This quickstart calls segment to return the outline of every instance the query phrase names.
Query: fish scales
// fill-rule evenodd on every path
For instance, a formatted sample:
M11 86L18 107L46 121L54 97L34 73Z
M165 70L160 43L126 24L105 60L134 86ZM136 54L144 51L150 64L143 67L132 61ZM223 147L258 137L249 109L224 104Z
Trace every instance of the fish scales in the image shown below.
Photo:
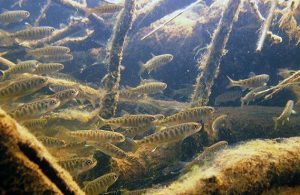
M74 175L79 173L82 172L86 171L96 166L97 162L96 159L87 157L76 157L78 158L73 158L69 159L59 160L58 163L60 166L68 171L72 174Z
M244 88L255 88L260 87L266 85L266 84L269 80L269 75L265 74L260 74L262 75L256 75L247 79L240 80L236 81L231 79L231 78L227 76L229 83L228 88L236 86Z
M65 141L63 140L61 140L57 138L45 136L41 136L41 137L36 138L41 142L47 147L63 147L65 145Z
M164 124L172 125L188 122L196 122L201 120L205 120L212 115L212 114L215 110L213 107L205 106L201 107L196 107L187 109L179 112L173 115L167 117L161 120L156 121L156 125L166 125Z
M128 156L125 151L124 151L118 147L110 143L96 143L96 145L94 146L98 147L96 148L105 154L112 157L120 159L124 159L128 158Z
M154 145L162 143L169 143L178 141L182 140L191 135L199 131L200 130L202 126L200 124L191 122L192 123L186 123L167 127L164 129L148 136L147 136L140 140L135 141L138 146L142 145L146 145L150 144Z
M33 130L37 128L41 128L45 127L45 126L47 123L48 122L47 119L33 119L31 120L27 120L23 122L22 121L22 126L23 124L26 128L30 129L34 129Z
M24 61L20 63L19 63L15 66L11 67L3 72L3 74L2 79L4 80L11 75L16 74L29 73L33 72L36 68L39 62L35 60L30 60L28 61Z
M106 192L109 187L114 183L115 183L118 178L118 176L117 174L112 172L99 177L92 181L90 181L84 182L85 185L83 191L88 195L97 195L101 193Z
M28 55L37 56L37 57L45 55L59 55L66 54L70 52L70 48L62 46L46 46L46 47L34 49L32 50L28 50L27 53Z
M64 69L64 65L59 63L42 63L44 64L39 64L34 72L34 74L48 74L60 71L60 70Z
M31 14L27 11L23 10L15 10L13 11L7 11L3 13L0 14L0 23L5 24L20 22L25 19L29 17L30 15Z
M23 30L18 31L10 35L11 37L23 40L36 40L44 38L49 36L54 32L55 28L46 26L41 26L43 27L30 27Z
M49 98L54 98L59 100L60 101L60 105L63 105L68 102L74 99L75 99L79 92L78 90L74 89L65 89L67 90L60 91L50 96Z
M30 119L38 117L44 114L53 110L59 106L60 105L60 101L54 98L47 98L49 99L45 99L36 101L18 106L14 112L13 110L12 116L17 119L21 120L22 119Z
M16 98L28 95L37 91L44 87L48 84L48 79L44 77L39 77L35 76L35 77L23 79L15 81L4 87L0 88L0 99L3 99Z
M101 125L106 125L104 124L120 127L129 127L144 126L154 124L152 123L156 120L156 116L154 115L148 115L144 114L142 115L125 115L121 117L114 118L106 120L104 119L99 119L103 121L100 121Z
M110 131L100 130L79 130L71 132L70 131L70 135L82 138L87 140L88 141L94 141L107 142L116 143L125 141L125 136L120 133Z

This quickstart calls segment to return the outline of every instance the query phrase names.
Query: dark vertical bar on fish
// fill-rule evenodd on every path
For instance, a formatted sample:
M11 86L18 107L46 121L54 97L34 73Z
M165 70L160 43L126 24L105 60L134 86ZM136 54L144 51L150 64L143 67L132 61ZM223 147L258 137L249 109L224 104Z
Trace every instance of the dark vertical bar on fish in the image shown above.
M193 105L198 105L199 102L201 106L202 105L206 105L208 103L210 94L211 94L211 89L214 83L214 80L218 75L219 68L221 59L225 53L225 48L229 38L230 32L231 34L233 24L235 20L238 16L241 4L242 4L242 0L229 0L225 9L222 17L217 28L214 33L212 40L208 48L207 54L202 59L199 66L202 70L198 75L194 92L192 99Z
M104 84L106 91L106 93L103 99L100 112L103 118L110 118L114 116L118 101L118 93L120 78L120 68L123 55L123 48L126 37L128 32L131 27L133 18L133 14L135 7L135 0L126 0L125 2L123 11L119 14L117 22L112 36L112 40L111 44L108 71L107 75L105 77Z

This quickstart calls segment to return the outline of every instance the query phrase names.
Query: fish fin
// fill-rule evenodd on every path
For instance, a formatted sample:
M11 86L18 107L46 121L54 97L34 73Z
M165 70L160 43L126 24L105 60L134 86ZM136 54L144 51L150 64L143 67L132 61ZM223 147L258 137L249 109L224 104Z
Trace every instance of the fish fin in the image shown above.
M162 127L159 127L154 131L158 132L163 130L167 128L164 126L160 126Z
M98 128L100 128L106 124L106 120L98 115L98 117L97 115L98 119L97 124Z
M130 142L132 145L132 152L135 153L138 149L140 146L139 141L138 140L134 140L129 138L127 139L131 141Z
M229 88L236 86L236 81L235 81L228 76L225 76L228 78L229 82L229 83L226 88L228 89Z
M0 70L0 76L1 80L5 80L6 77L5 72L6 71Z
M1 51L0 56L3 56L7 54L9 52L7 51L6 52L2 52Z
M26 22L25 23L26 28L32 28L33 27L30 23Z
M159 146L155 147L152 151L151 149L151 152L155 152L158 147Z
M294 110L292 110L291 114L296 114L298 113ZM297 102L298 104L299 99Z
M151 55L152 57L156 57L155 56L157 55L154 55L152 52Z

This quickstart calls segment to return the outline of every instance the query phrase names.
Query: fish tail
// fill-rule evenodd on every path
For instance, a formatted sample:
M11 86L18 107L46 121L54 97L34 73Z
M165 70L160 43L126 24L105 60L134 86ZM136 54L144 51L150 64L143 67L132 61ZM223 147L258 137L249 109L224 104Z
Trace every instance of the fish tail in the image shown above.
M235 81L228 76L225 76L228 78L229 82L229 83L226 88L230 88L236 86L237 86L237 81Z
M273 117L274 125L274 126L275 131L277 129L279 125L279 121L278 121L277 117Z
M7 74L6 76L5 71L1 70L0 71L0 76L1 80L5 80L7 78Z
M102 126L106 125L106 120L98 115L97 118L98 116L98 118L97 124L98 128L104 127Z
M139 75L142 79L142 77L141 77L145 70L144 66L143 68L144 63L142 62L138 62L140 68Z

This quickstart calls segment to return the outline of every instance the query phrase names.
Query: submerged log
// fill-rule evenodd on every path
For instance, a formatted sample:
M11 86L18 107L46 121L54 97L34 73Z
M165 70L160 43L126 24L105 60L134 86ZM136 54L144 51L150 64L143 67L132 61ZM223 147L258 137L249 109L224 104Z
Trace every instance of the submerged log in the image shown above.
M119 97L118 96L118 92L120 80L120 70L123 54L123 49L126 37L129 30L131 28L135 6L135 0L126 0L125 2L123 11L119 14L117 22L112 36L112 40L110 50L109 61L108 72L105 78L103 83L106 89L106 93L102 101L101 110L100 112L103 118L110 118L114 116L118 101Z
M69 173L64 170L57 164L53 158L37 139L25 129L19 125L9 116L2 110L0 110L0 163L1 167L0 176L2 178L2 182L0 182L0 192L3 194L84 194L73 180Z
M215 158L211 161L207 161L205 165L201 166L195 165L192 170L168 186L158 189L148 190L145 194L153 194L157 195L162 194L220 194L260 194L275 186L294 184L295 180L299 186L300 168L300 158L299 154L300 150L300 137L294 137L294 138L267 140L254 140L238 145L215 154Z
M232 30L233 24L236 19L237 19L242 1L240 0L229 0L223 14L219 24L213 35L212 40L208 48L207 54L204 56L200 62L199 67L201 71L198 76L196 80L196 84L193 96L192 97L192 102L198 104L205 105L208 103L211 93L211 89L214 83L215 78L218 76L220 67L221 59L225 54L225 48Z

